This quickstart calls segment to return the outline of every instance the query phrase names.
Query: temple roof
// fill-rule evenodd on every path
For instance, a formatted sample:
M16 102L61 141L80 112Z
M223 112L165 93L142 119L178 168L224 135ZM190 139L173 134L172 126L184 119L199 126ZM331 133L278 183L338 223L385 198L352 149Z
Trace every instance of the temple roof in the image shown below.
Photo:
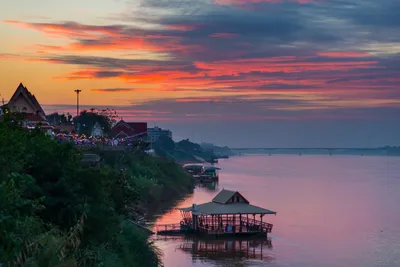
M13 104L20 95L22 95L35 110L39 115L45 119L45 113L41 106L34 95L21 83L20 83L18 87L12 96L7 105L10 109L13 105Z

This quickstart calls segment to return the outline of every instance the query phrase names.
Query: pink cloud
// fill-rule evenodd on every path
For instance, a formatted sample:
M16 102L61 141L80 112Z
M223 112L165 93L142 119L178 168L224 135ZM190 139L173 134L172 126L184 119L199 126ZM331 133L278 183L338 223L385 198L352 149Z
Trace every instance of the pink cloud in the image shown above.
M356 52L338 51L331 51L329 52L318 52L317 55L319 56L337 58L351 58L364 57L368 57L372 56L370 53L366 52Z

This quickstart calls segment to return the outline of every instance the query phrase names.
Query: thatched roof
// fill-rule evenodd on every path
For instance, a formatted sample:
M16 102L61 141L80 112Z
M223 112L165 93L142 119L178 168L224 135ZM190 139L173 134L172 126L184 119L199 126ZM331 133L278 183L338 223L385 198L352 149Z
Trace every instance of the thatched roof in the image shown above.
M243 197L240 193L236 191L232 191L223 189L212 201L207 203L196 205L190 207L184 208L179 209L185 212L191 212L196 215L206 215L229 214L276 214L276 212L256 206L250 204L248 200Z

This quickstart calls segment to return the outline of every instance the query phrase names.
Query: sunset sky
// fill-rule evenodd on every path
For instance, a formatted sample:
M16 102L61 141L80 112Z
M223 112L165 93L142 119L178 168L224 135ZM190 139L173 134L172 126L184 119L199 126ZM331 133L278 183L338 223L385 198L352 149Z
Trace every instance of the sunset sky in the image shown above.
M172 129L175 139L189 138L197 142L204 141L237 147L358 147L400 144L400 0L122 0L12 0L0 0L0 94L7 102L21 81L37 97L47 113L68 111L75 114L76 100L74 89L81 89L81 108L104 107L115 108L126 121L148 121L150 126L156 125Z

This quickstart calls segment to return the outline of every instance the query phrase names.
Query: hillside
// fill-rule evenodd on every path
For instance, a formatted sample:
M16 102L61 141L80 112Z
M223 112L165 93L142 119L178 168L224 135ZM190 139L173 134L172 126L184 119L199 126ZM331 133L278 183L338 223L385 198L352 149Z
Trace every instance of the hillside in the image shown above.
M175 199L181 195L193 191L193 181L176 162L131 151L106 151L101 154L102 162L99 166L93 167L82 163L82 153L70 142L58 143L37 129L28 131L10 123L0 122L0 207L0 266L30 266L34 267L49 266L59 267L66 266L85 266L89 267L102 266L153 267L161 265L159 252L147 238L146 234L131 223L137 210L148 211L149 207Z
M189 139L185 139L178 142L174 142L171 138L163 137L153 144L153 148L157 155L173 159L178 162L182 164L187 163L202 162L206 161L207 162L211 161L217 157L217 156L212 149L206 148L196 143L191 142Z

